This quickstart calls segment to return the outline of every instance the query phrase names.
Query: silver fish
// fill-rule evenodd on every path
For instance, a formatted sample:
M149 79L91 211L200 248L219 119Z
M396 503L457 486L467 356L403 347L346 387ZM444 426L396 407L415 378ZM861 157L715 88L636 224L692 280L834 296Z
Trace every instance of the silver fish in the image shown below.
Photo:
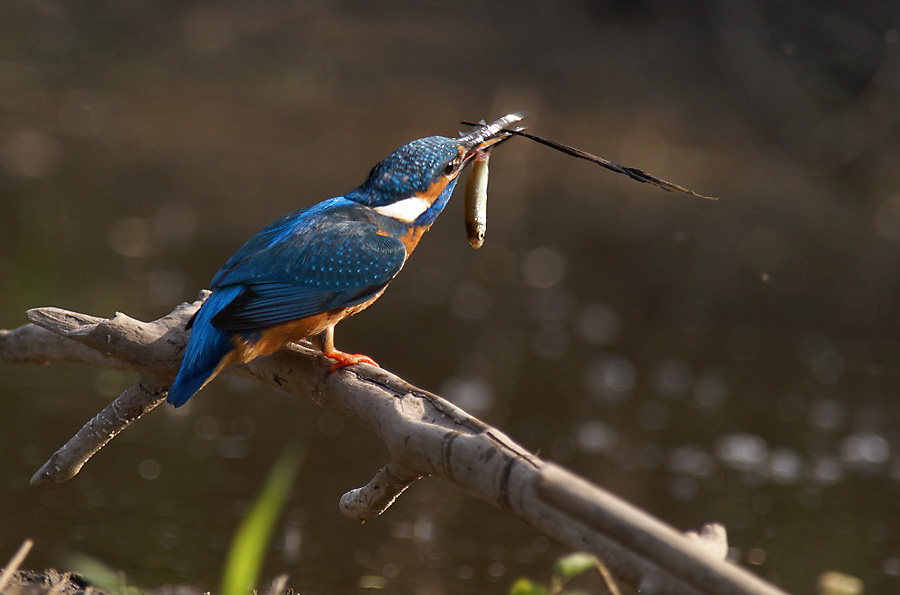
M472 162L471 169L466 183L465 202L465 227L469 243L473 248L478 249L484 244L487 222L487 195L489 171L488 163L490 155L489 150L477 154Z

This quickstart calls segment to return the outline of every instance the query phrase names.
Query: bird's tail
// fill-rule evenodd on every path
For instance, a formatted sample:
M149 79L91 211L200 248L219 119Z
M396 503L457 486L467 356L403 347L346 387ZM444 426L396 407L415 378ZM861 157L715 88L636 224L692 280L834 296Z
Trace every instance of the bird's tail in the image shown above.
M183 405L187 401L219 372L220 364L233 348L231 340L233 333L216 328L211 323L213 317L235 298L240 289L236 287L222 289L214 292L208 297L194 318L190 335L177 376L168 392L167 401L176 407Z

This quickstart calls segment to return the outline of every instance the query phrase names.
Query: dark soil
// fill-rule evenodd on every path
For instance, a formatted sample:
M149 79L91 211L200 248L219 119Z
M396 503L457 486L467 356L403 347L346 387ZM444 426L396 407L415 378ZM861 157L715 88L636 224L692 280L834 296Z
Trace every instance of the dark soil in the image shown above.
M79 595L89 593L93 595L106 595L105 593L96 589L81 577L72 573L61 573L53 569L49 569L42 572L26 571L17 571L3 591L3 595L39 595L52 592L56 595Z
M107 592L94 587L82 577L74 573L61 573L54 569L47 569L42 572L28 571L17 571L0 595L112 595ZM167 586L153 592L153 595L200 595L204 592L192 587L179 585L177 586Z

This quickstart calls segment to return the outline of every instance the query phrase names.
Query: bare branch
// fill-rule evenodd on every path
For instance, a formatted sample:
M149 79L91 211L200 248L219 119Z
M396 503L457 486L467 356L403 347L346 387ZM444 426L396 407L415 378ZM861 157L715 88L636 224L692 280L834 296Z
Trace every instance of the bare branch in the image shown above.
M30 482L32 486L51 480L58 483L73 478L88 460L120 432L147 412L163 402L170 382L149 377L142 376L86 424L65 444L56 451L31 478Z
M117 312L113 319L103 319L51 307L30 309L27 313L29 320L36 325L82 344L104 355L113 357L132 369L174 379L186 340L185 324L210 292L204 290L193 304L182 303L171 314L152 322L142 322Z
M430 474L461 487L567 545L598 556L620 579L654 593L698 593L775 594L781 591L698 545L698 539L685 536L610 494L563 469L537 457L500 432L438 396L418 388L381 369L366 365L353 366L327 376L329 361L316 352L296 344L265 358L226 371L259 380L338 412L372 430L387 446L392 460L364 487L349 491L341 500L342 512L361 521L382 513L413 481ZM178 366L186 338L185 325L207 295L192 304L182 304L167 316L147 324L120 314L106 320L53 308L32 309L28 314L34 324L10 331L0 331L0 360L16 363L45 363L49 361L80 361L99 366L137 371L140 379L89 422L37 472L31 482L69 480L93 454L124 428L161 403ZM726 547L723 533L714 540L720 552Z
M555 505L569 517L596 529L628 551L653 563L671 577L676 577L685 585L702 592L721 593L779 593L772 587L765 591L756 577L716 556L710 555L710 550L695 537L678 532L623 501L554 464L546 464L542 470L538 491L548 504ZM650 592L656 592L659 578L646 575L641 579L641 587L647 587ZM705 529L706 533L717 533L717 529Z
M79 344L65 337L34 325L30 324L11 330L0 330L0 361L15 364L47 364L53 361L78 362L105 368L120 369L127 367L116 359L105 357L95 350Z
M364 522L369 518L382 514L411 484L424 476L420 474L403 468L393 462L389 463L379 470L368 484L362 487L351 490L342 496L339 503L341 511L344 515Z

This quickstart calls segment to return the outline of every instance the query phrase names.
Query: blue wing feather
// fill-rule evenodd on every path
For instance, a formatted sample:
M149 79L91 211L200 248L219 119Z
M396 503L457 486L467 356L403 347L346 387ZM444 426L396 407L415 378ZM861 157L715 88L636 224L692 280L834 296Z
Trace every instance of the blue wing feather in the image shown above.
M209 380L224 357L233 347L231 343L231 333L214 328L210 322L211 318L234 299L241 289L235 287L213 293L203 304L192 320L192 329L177 376L168 392L167 401L177 407L181 406Z
M375 296L401 269L407 256L405 248L399 240L379 234L379 229L373 222L359 219L360 215L370 213L343 199L332 199L305 211L291 213L267 227L245 244L212 280L214 291L223 287L242 286L242 291L212 319L212 324L218 328L233 331L259 328L306 317L337 308L353 306Z

